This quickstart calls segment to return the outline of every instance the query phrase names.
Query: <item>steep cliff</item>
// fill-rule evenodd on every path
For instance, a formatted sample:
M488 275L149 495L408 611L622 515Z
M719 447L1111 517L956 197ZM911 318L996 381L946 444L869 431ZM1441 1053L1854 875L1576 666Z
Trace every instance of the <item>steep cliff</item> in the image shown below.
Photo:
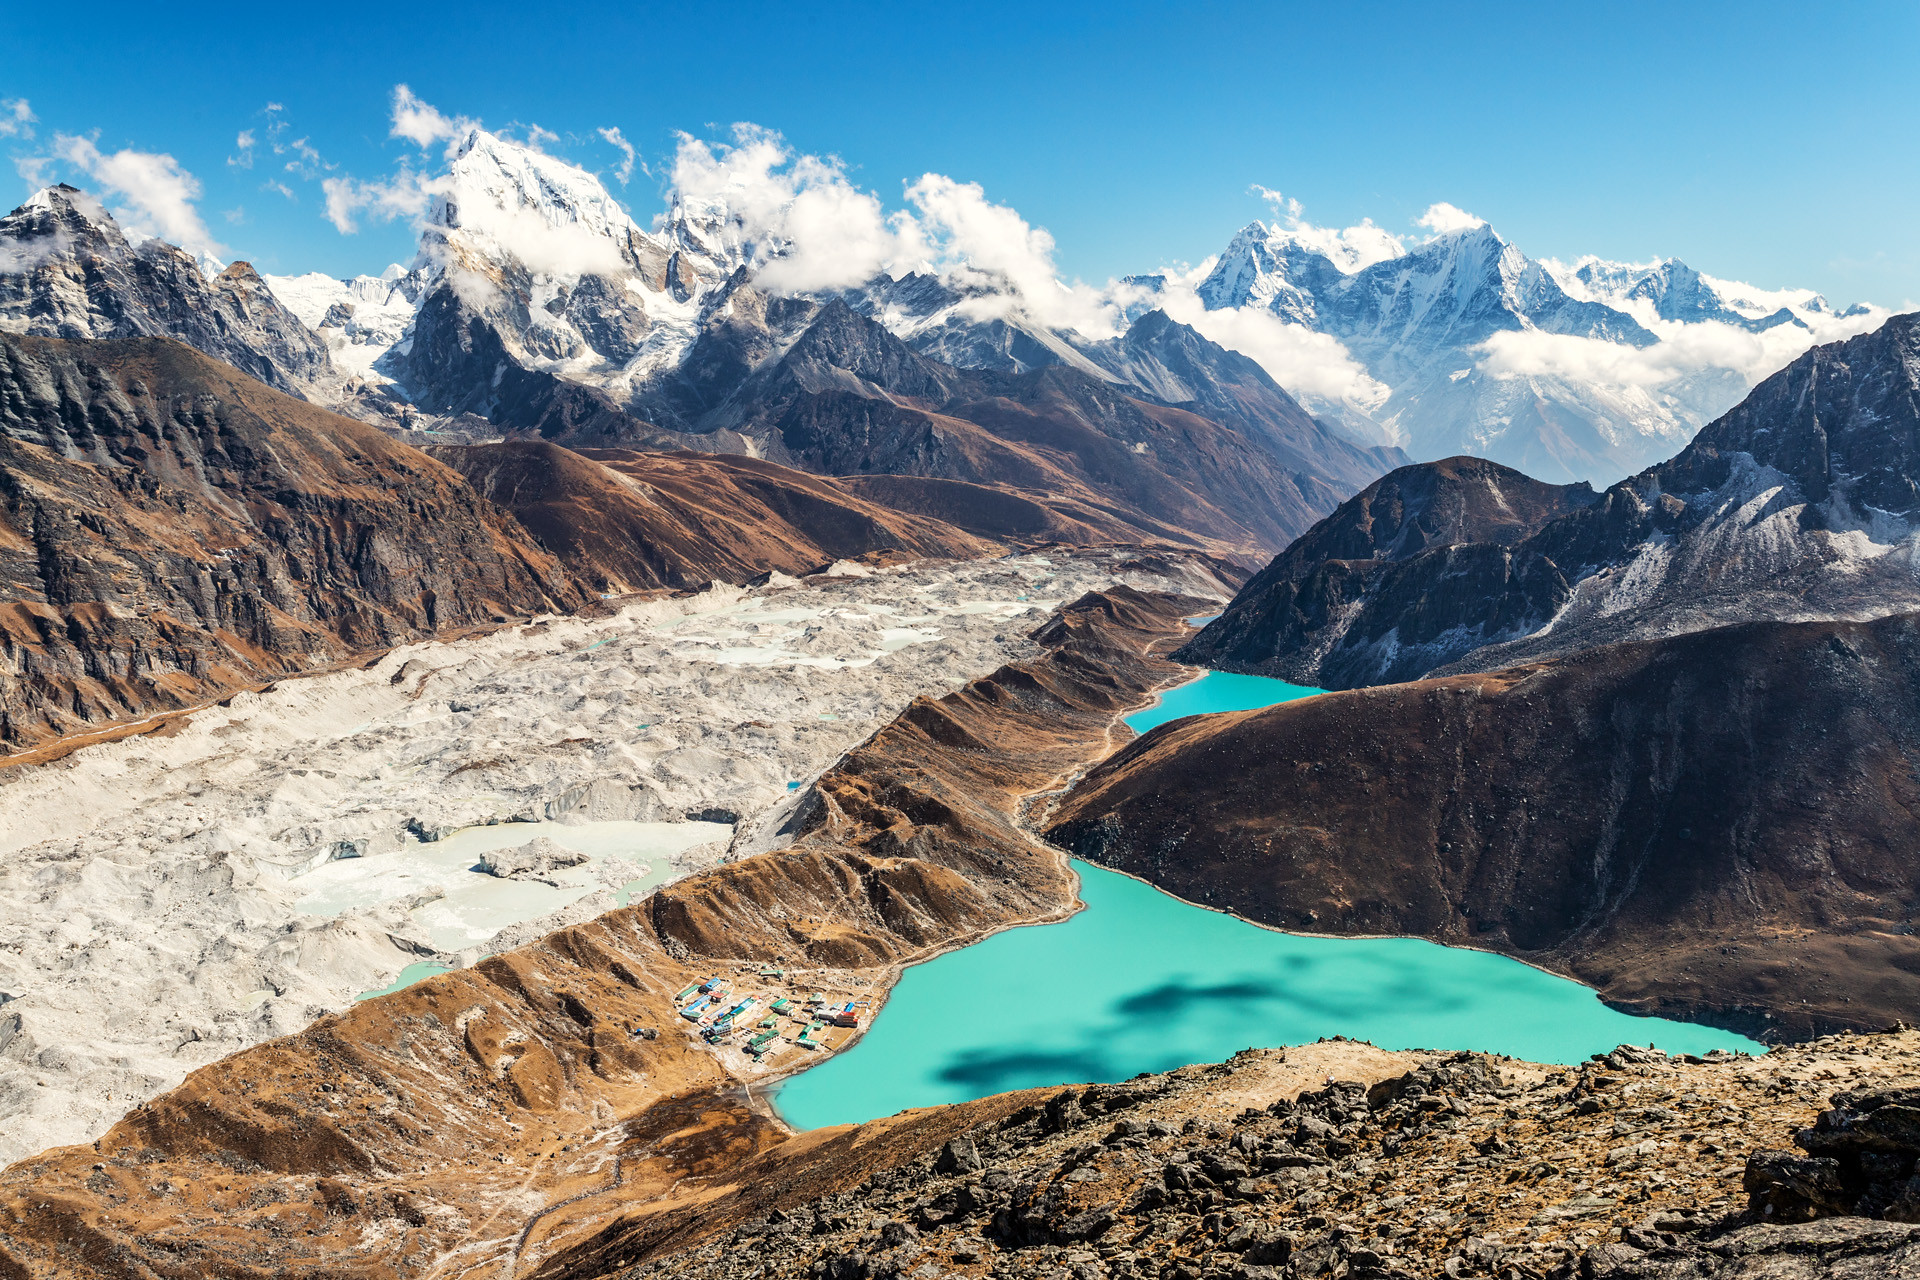
M121 717L184 706L237 687L449 628L580 606L588 595L514 520L477 495L457 473L379 431L288 397L172 340L151 338L87 342L0 335L0 742L17 747Z
M0 220L0 331L73 339L104 339L152 336L172 337L281 390L324 401L344 394L343 380L333 367L324 341L286 308L247 262L235 263L209 278L191 254L154 238L131 243L96 198L63 184L47 188Z

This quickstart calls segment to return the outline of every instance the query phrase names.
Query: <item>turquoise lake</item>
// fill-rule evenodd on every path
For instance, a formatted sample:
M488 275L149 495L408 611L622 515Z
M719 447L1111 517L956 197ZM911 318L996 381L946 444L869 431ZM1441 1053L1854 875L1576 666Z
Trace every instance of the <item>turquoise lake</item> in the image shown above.
M1316 688L1294 685L1277 679L1211 671L1200 678L1164 692L1154 704L1123 718L1136 733L1142 734L1163 723L1190 715L1255 709L1324 692Z
M1387 1048L1470 1049L1550 1063L1574 1063L1622 1043L1653 1044L1671 1053L1727 1049L1761 1053L1765 1048L1740 1036L1697 1025L1628 1015L1608 1008L1586 987L1504 957L1411 939L1330 939L1285 935L1182 902L1130 877L1076 861L1086 909L1064 923L1013 929L907 970L868 1031L855 1047L785 1082L774 1099L782 1115L798 1128L864 1121L911 1107L960 1102L1016 1088L1125 1079L1137 1073L1225 1059L1243 1048L1297 1044L1339 1034Z

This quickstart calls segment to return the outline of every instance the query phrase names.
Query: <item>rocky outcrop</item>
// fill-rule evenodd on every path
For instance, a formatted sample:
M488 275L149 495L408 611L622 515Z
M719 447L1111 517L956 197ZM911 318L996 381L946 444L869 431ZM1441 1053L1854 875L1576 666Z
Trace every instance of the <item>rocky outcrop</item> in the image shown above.
M1347 501L1248 581L1225 612L1179 652L1181 659L1229 670L1262 672L1321 687L1340 687L1425 674L1436 647L1445 652L1461 643L1459 616L1478 608L1493 616L1484 626L1501 627L1508 616L1549 609L1564 587L1563 575L1548 571L1511 573L1511 549L1551 522L1599 500L1588 485L1551 486L1484 459L1462 457L1395 470Z
M545 441L516 441L487 445L434 447L431 455L460 471L481 494L509 511L582 578L607 591L699 587L716 580L741 583L772 570L797 575L817 570L839 560L873 556L888 558L968 558L995 553L1001 547L945 523L870 501L835 481L745 456L601 449L576 452Z
M1349 1277L1642 1278L1908 1276L1920 1250L1915 1227L1854 1217L1786 1227L1757 1223L1739 1209L1740 1154L1811 1116L1820 1103L1805 1078L1827 1072L1858 1081L1910 1066L1912 1034L1853 1037L1760 1058L1679 1059L1627 1046L1569 1070L1461 1054L1394 1054L1340 1041L1240 1054L1224 1065L1191 1067L1116 1084L1032 1091L919 1111L775 1145L721 1179L702 1197L664 1206L639 1229L607 1233L555 1258L537 1273L544 1280L784 1277L893 1277L941 1273L1169 1280L1206 1276L1267 1280Z
M0 346L0 741L16 748L127 716L182 707L238 687L452 628L579 606L589 597L514 520L481 498L453 471L376 430L278 393L172 340L70 341L3 335Z
M96 198L63 184L46 189L0 220L0 331L70 339L172 337L279 390L317 400L336 399L343 389L323 341L280 302L248 263L237 262L209 278L190 254L154 238L131 244Z
M1739 407L1708 426L1676 458L1619 483L1591 501L1559 489L1565 508L1501 522L1496 536L1467 523L1432 544L1370 545L1347 532L1366 524L1373 491L1353 500L1287 551L1184 651L1188 660L1325 687L1345 688L1552 657L1597 645L1759 619L1866 618L1920 606L1920 583L1912 569L1920 511L1920 315L1896 316L1874 333L1815 349L1757 387ZM1410 469L1394 485L1456 488L1450 461ZM1500 489L1525 488L1504 471ZM1527 481L1537 495L1553 489Z
M1860 623L1756 623L1589 651L1560 661L1303 699L1259 711L1193 718L1166 724L1095 768L1059 807L1048 835L1081 856L1142 876L1178 895L1284 928L1334 934L1413 935L1505 952L1593 984L1614 1005L1787 1038L1908 1018L1920 1001L1920 943L1912 937L1912 903L1920 889L1920 787L1909 763L1920 746L1920 615Z
M537 881L551 885L557 883L551 878L557 870L578 866L589 861L588 856L563 846L544 836L517 847L484 851L481 855L479 865L487 874L500 878Z
M1760 1151L1749 1160L1745 1182L1753 1217L1783 1224L1839 1215L1854 1215L1910 1223L1920 1222L1920 1184L1913 1181L1920 1154L1920 1083L1908 1079L1835 1094L1813 1125L1795 1132L1792 1139L1805 1155L1783 1150Z

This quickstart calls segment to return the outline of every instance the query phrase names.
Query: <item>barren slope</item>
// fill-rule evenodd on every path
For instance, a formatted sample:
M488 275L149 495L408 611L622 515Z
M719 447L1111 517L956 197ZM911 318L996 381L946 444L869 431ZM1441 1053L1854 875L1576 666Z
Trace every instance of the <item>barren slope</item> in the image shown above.
M1920 615L1861 623L1758 623L1588 651L1559 661L1303 699L1258 711L1183 719L1161 727L1096 768L1055 813L1048 836L1082 856L1140 875L1181 896L1284 928L1339 934L1408 934L1505 952L1593 984L1615 1005L1780 1038L1910 1019L1920 1007L1920 943L1913 935L1913 905L1920 900L1920 794Z
M479 497L454 471L374 429L279 393L170 339L151 338L87 342L0 335L0 657L0 745L20 747L118 717L192 704L217 693L446 629L581 606L589 596L513 519Z
M873 556L891 559L944 558L965 559L994 553L1000 547L942 522L877 506L828 479L741 455L591 449L580 454L541 440L436 448L431 454L461 472L484 496L511 512L571 569L606 592L695 587L717 580L739 584L771 570L795 575L815 571L837 560Z

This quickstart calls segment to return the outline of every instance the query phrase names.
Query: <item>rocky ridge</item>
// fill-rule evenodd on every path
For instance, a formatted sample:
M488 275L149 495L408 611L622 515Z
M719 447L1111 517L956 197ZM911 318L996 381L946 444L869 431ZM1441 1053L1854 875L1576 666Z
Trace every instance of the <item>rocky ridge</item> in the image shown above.
M191 254L153 238L131 243L96 198L62 183L45 189L0 220L0 331L66 339L174 338L284 392L327 403L347 396L346 384L330 362L326 344L284 305L248 263L237 262L209 276Z
M770 571L802 576L843 560L969 559L999 553L1005 543L974 536L938 517L944 513L967 518L965 510L913 511L910 495L881 494L876 502L849 485L741 455L599 449L574 451L546 441L514 441L475 446L435 445L428 452L461 473L480 494L509 512L577 575L603 592L698 588L717 580L740 584ZM1059 518L1035 520L1027 540L1093 541ZM973 520L991 536L1027 532L1006 522L992 526Z
M123 717L186 707L231 690L445 630L586 605L590 595L510 517L478 496L456 472L379 431L279 393L168 338L73 341L0 334L0 647L8 673L0 679L0 743L17 749Z
M1493 534L1468 522L1439 539L1364 546L1342 532L1369 521L1383 495L1417 486L1471 505L1467 490L1484 482L1452 461L1407 469L1356 496L1277 559L1181 653L1185 660L1322 687L1345 688L1556 657L1600 645L1752 620L1865 619L1920 606L1920 581L1913 568L1920 495L1920 316L1895 316L1873 333L1816 348L1758 386L1736 409L1707 426L1678 456L1589 498L1541 507ZM1551 488L1504 471L1503 488Z
M1235 235L1197 291L1208 309L1251 307L1334 339L1367 372L1364 384L1338 399L1316 399L1313 410L1358 432L1401 442L1419 460L1470 452L1560 483L1585 481L1602 485L1652 464L1738 400L1752 386L1747 374L1713 363L1646 385L1525 359L1503 366L1501 350L1539 351L1558 339L1596 349L1649 350L1703 323L1751 334L1777 329L1832 340L1859 332L1878 317L1863 306L1839 311L1811 291L1765 292L1703 276L1677 261L1635 265L1585 259L1573 266L1532 259L1482 221L1470 219L1411 245L1366 225L1335 238L1324 231L1254 222ZM1781 362L1805 347L1792 341L1775 343Z
M830 1280L923 1276L1291 1280L1295 1277L1654 1277L1907 1275L1920 1249L1920 1227L1860 1216L1780 1226L1761 1183L1773 1156L1752 1153L1813 1120L1827 1094L1908 1075L1917 1060L1914 1033L1837 1036L1756 1057L1677 1058L1631 1045L1568 1069L1465 1054L1397 1053L1337 1042L1244 1052L1230 1061L1112 1084L1012 1094L795 1139L756 1156L645 1240L598 1241L538 1271L545 1280L810 1276Z

